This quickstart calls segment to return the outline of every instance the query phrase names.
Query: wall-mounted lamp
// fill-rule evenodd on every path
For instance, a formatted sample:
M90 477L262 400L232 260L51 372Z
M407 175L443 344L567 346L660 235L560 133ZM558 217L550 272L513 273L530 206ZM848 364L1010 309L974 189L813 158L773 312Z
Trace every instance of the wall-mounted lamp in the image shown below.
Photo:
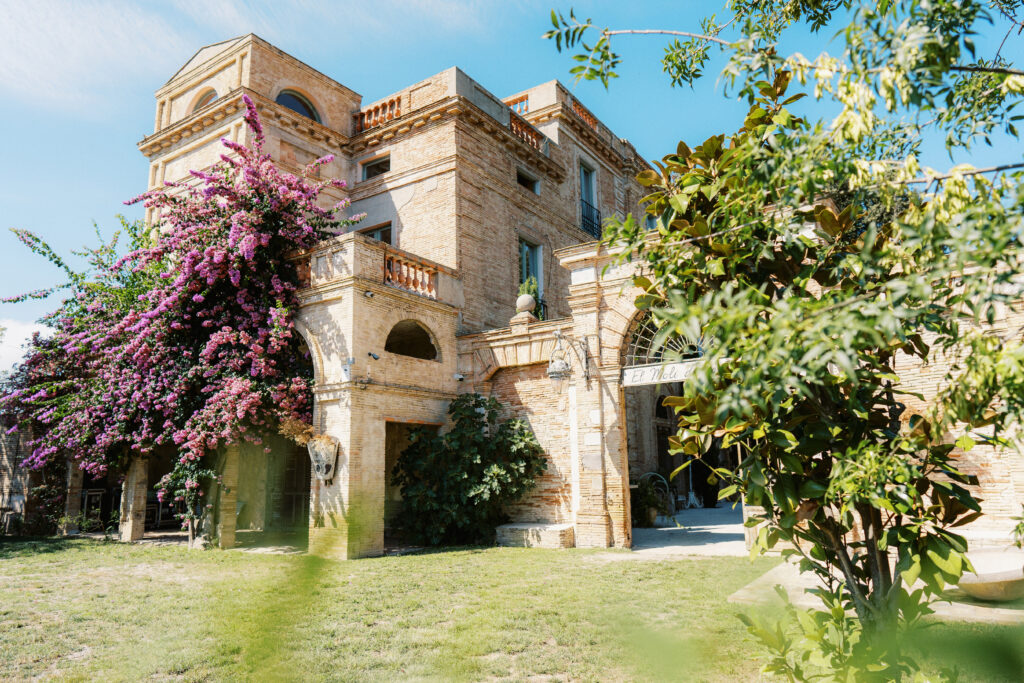
M374 360L379 360L380 358L378 354L372 352L368 352L368 356L370 357Z
M364 297L369 298L373 298L374 296L374 292L370 290L366 290L365 292L364 290Z
M571 349L573 354L577 356L583 369L583 376L586 381L590 381L589 360L589 348L585 340L571 340L561 332L556 332L556 345L551 354L547 370L547 374L552 383L556 393L560 393L566 382L572 376L572 365L568 350Z

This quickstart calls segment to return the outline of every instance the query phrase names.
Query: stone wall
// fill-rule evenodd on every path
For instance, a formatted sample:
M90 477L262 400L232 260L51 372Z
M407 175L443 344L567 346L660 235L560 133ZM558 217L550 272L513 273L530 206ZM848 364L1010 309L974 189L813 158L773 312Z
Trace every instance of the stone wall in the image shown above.
M26 445L28 436L20 429L12 433L7 433L8 427L3 427L0 433L0 535L14 531L15 519L23 519L30 486L30 478L29 471L21 466L22 461L31 454Z

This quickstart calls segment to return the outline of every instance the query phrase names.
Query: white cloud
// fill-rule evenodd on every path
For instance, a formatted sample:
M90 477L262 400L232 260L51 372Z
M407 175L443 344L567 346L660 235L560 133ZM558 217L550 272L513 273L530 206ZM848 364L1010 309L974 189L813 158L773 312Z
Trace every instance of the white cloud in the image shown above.
M51 329L38 323L26 322L8 318L0 318L0 326L3 330L0 334L0 374L6 373L17 363L21 361L24 353L23 344L30 340L33 333L37 332L47 333Z
M362 48L358 36L385 36L390 39L409 34L437 39L476 34L493 28L495 15L507 11L503 4L468 0L378 0L375 4L329 0L282 0L259 2L236 0L173 0L159 4L111 0L10 0L0 3L0 93L47 107L77 107L79 116L107 116L126 93L137 94L141 83L149 83L154 91L201 46L252 32L291 52L324 49L336 53Z
M0 88L19 98L38 102L43 105L60 104L73 107L88 108L97 105L103 96L140 77L155 77L168 69L168 55L180 55L188 51L192 43L165 19L152 11L157 5L92 0L70 3L57 0L33 0L20 2L7 2L0 5L0 26L4 27L0 41Z

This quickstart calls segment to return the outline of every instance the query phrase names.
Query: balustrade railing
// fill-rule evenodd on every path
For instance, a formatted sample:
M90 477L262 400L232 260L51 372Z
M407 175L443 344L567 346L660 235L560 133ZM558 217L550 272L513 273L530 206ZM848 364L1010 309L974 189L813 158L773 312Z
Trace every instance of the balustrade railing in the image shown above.
M580 203L581 209L581 229L597 239L601 239L601 215L599 210L594 206L585 200L581 199Z
M511 108L518 116L525 116L529 111L529 95L528 94L506 100L505 99L505 104Z
M582 105L576 100L576 99L572 99L572 111L581 119L594 131L598 131L598 126L597 119Z
M437 300L437 269L414 259L388 251L385 255L384 270L384 284L415 293L433 299Z
M511 132L535 149L539 151L543 152L543 144L544 136L524 119L514 112L510 112L510 116L509 125Z
M397 96L353 115L353 127L354 133L358 133L367 130L383 125L389 121L399 117L401 114L401 97Z

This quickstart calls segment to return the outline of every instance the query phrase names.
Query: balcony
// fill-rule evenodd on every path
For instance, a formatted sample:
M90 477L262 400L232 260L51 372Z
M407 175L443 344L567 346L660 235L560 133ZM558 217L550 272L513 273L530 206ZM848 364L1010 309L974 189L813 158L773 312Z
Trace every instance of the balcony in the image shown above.
M580 200L581 214L581 221L580 226L582 230L597 239L602 237L601 217L600 211L594 206L585 200Z
M366 289L367 283L376 283L448 305L460 305L463 301L462 284L457 271L358 233L353 232L326 240L309 251L298 251L288 257L296 263L300 288L307 299L324 296L334 288L354 281L362 281L356 288Z
M390 121L401 116L401 96L396 96L353 115L353 134L355 134L381 126Z
M423 260L393 249L388 249L385 253L384 269L384 283L389 286L405 290L432 299L437 299L437 281L438 269L433 267Z
M548 155L547 142L545 136L538 131L527 121L510 109L509 129L515 135L525 142L531 147L545 155Z

